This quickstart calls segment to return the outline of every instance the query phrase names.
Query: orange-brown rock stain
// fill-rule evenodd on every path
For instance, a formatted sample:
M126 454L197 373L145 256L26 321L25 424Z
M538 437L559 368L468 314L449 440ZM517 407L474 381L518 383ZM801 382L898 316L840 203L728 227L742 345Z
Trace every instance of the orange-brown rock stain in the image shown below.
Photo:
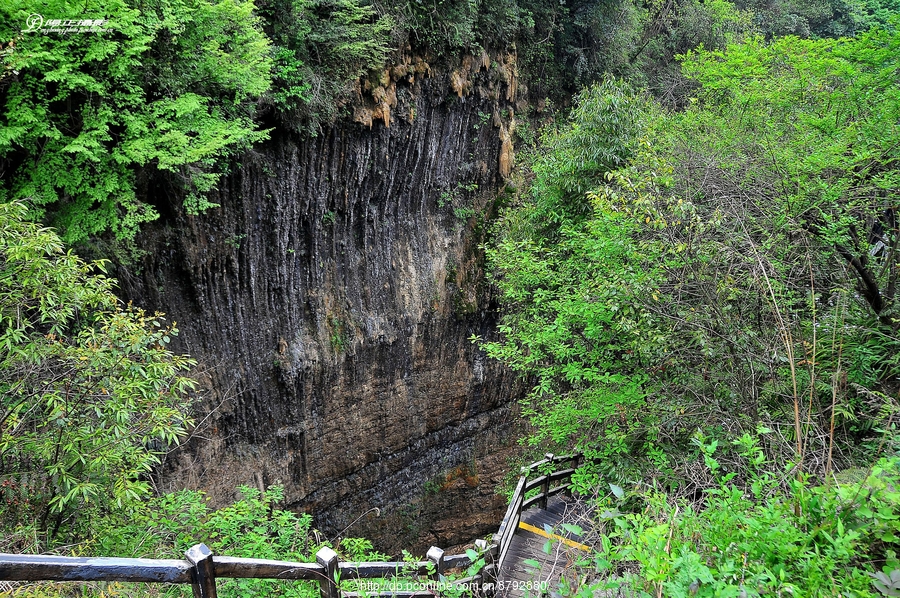
M513 137L515 130L514 106L519 102L519 77L516 51L496 54L493 58L483 49L480 55L466 54L460 59L458 65L445 71L449 87L460 100L475 94L493 101L492 123L498 130L498 137L501 143L501 150L498 168L504 179L510 176L514 163ZM398 86L408 89L413 98L418 91L416 84L425 78L440 75L440 69L433 67L425 57L412 55L408 50L402 52L396 63L357 81L355 97L352 104L353 121L371 128L379 120L386 127L390 127L398 104ZM416 116L412 101L400 115L411 123ZM501 103L509 104L508 109L501 109Z

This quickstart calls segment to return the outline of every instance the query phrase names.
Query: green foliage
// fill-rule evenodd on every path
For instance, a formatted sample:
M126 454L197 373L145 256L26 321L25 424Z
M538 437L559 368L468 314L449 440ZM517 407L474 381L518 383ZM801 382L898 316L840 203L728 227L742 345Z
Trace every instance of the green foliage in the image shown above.
M649 42L658 45L655 40L665 28L677 29L679 39L685 40L685 44L661 53L657 59L673 64L672 56L706 42L713 37L699 26L703 19L692 17L693 12L703 14L715 32L729 27L730 19L721 8L728 2L692 2L678 3L581 0L562 2L555 0L414 0L400 5L395 9L396 21L416 50L435 53L439 56L451 56L460 51L477 53L484 49L515 50L520 72L532 98L542 100L549 98L564 103L581 88L601 80L609 73L625 76L648 70L642 64L633 69L631 65ZM680 11L681 4L690 4L691 10ZM664 40L660 47L673 45ZM708 48L722 45L707 43Z
M314 554L318 547L310 540L311 515L298 515L290 511L274 508L283 498L282 489L275 485L261 495L258 489L242 486L240 490L242 498L231 505L215 510L210 510L202 493L187 490L165 496L150 504L146 512L150 526L174 539L170 558L179 558L191 545L203 540L215 554L243 557L303 562L314 562ZM219 592L224 596L254 596L263 595L305 598L317 595L317 584L291 581L240 579L218 581ZM146 526L138 525L134 528L139 534Z
M52 231L24 221L26 207L17 203L0 203L0 389L0 499L4 504L0 521L8 533L32 521L38 533L61 534L60 541L84 532L92 516L129 507L150 496L147 476L161 453L182 438L190 422L186 414L192 381L180 374L195 362L165 349L177 328L163 325L160 314L150 317L137 308L121 306L112 291L112 281L94 270L104 268L104 263L87 264L71 253L63 253L61 240Z
M840 330L854 366L849 372L854 381L867 385L895 376L897 360L884 349L897 343L896 280L897 205L890 199L900 185L900 133L895 125L900 114L900 97L893 72L897 68L900 37L896 32L873 31L855 40L802 41L791 37L766 46L758 39L722 52L700 52L686 56L684 71L704 85L697 108L674 120L682 130L696 132L702 154L719 156L721 172L758 196L766 189L775 189L775 203L755 221L770 230L779 229L810 246L816 267L826 270L842 269L857 284L837 286L854 295L844 314L828 323L829 330ZM835 290L832 273L818 288ZM848 328L840 326L844 321L855 324ZM691 193L707 193L695 187Z
M656 96L679 106L690 86L680 74L674 55L702 46L711 49L718 49L754 30L751 11L738 9L729 0L695 0L634 2L627 0L600 2L589 0L562 3L548 0L519 0L516 4L495 3L505 7L507 31L492 30L476 25L472 36L485 47L501 46L515 41L520 70L532 98L553 100L565 104L573 93L610 75L626 78L637 86L649 88ZM469 1L470 9L485 12L486 7ZM455 25L460 19L454 19L449 22Z
M308 534L311 518L307 515L301 516L274 508L283 498L283 490L277 486L270 487L263 495L255 488L243 486L239 488L241 498L228 506L213 510L207 503L208 499L203 492L184 490L164 495L151 500L133 515L134 520L124 525L120 520L102 535L91 541L102 554L120 554L130 556L146 556L157 553L158 558L178 558L195 543L204 542L217 554L236 556L266 555L258 558L281 558L287 554L308 563Z
M401 14L404 23L410 32L410 36L420 47L437 50L442 54L461 49L473 51L478 47L476 30L478 23L480 9L486 4L475 0L415 0L404 4ZM495 9L503 12L506 19L497 23L501 32L509 33L516 30L518 10L515 2L500 1L495 4Z
M754 14L754 22L759 31L769 37L791 35L817 38L851 36L863 33L874 27L885 27L900 10L900 4L895 0L827 0L823 1L801 0L778 0L774 2L762 2L758 0L741 0L736 4Z
M517 45L522 72L534 97L566 102L571 93L603 78L606 73L614 72L628 54L627 48L638 36L642 26L643 7L629 1L601 2L586 0L562 3L551 0L522 1L523 23Z
M703 86L687 111L668 115L635 100L625 126L589 127L579 106L570 125L545 139L547 149L533 164L532 194L503 216L496 249L488 251L507 310L500 325L503 341L486 345L488 352L536 381L525 412L535 425L532 441L576 445L598 460L578 483L588 486L612 475L614 480L657 477L672 485L704 483L690 477L683 457L695 429L737 431L779 425L783 440L765 448L821 473L857 458L866 462L882 443L879 431L896 411L898 319L895 314L898 234L895 196L900 183L896 73L899 39L895 32L875 31L854 40L805 41L793 38L765 44L757 38L723 51L701 51L687 55L684 72ZM622 159L596 160L606 152Z
M640 15L640 24L626 46L622 48L618 61L611 58L609 62L616 73L627 77L636 84L646 86L656 98L667 106L682 107L694 85L682 74L676 56L701 47L709 50L724 49L728 43L738 42L756 30L752 13L747 10L740 10L729 0L683 0L675 3L655 2Z
M477 183L465 184L459 180L455 189L443 191L438 198L437 204L440 209L449 208L457 220L464 222L479 214L474 205L475 200L473 195L478 189Z
M218 509L211 509L203 492L184 490L164 495L137 506L129 512L114 512L94 522L92 533L77 549L83 554L140 558L162 558L183 559L185 550L202 541L217 555L299 562L315 562L314 554L321 545L313 540L310 515L293 513L276 507L284 499L281 486L272 486L263 493L253 487L241 486L239 500ZM218 593L224 597L277 596L311 598L319 595L318 584L310 582L251 579L220 579L216 581ZM121 584L106 589L101 595L112 596L146 595L151 592L167 596L190 596L190 585ZM84 588L86 595L90 595L89 588Z
M365 538L358 538L349 537L340 539L338 547L342 560L355 562L368 561L387 561L389 557L386 555L375 550L372 542Z
M616 42L620 37L629 38L634 35L637 8L627 1L601 2L594 0L578 0L563 3L556 0L412 0L394 7L396 22L409 38L414 49L436 53L440 56L451 56L461 50L476 53L484 49L517 49L522 71L537 98L551 96L562 99L580 86L600 79L610 64L609 60L620 46Z
M536 176L532 191L535 205L531 218L545 230L548 226L557 227L571 219L576 220L590 212L590 202L585 200L584 193L601 182L606 173L626 164L632 156L645 121L649 105L645 98L633 91L628 85L608 79L581 92L577 97L567 125L556 131L551 131L544 136L543 145L550 149L537 158L531 166Z
M615 580L606 587L626 586L639 595L694 596L755 596L783 593L799 596L831 595L836 587L855 596L874 596L882 577L898 569L900 495L895 488L900 480L900 458L881 459L859 483L839 485L816 486L805 480L794 480L785 489L780 473L770 471L772 464L760 457L755 436L746 435L740 453L749 460L743 470L750 475L749 493L731 483L734 473L722 475L715 466L709 468L716 480L702 506L684 501L675 501L655 489L645 488L632 491L630 498L639 502L640 508L624 514L617 512L607 515L604 544L595 559L604 577ZM706 453L714 465L715 448Z
M486 344L487 351L535 381L532 395L523 410L533 423L532 443L583 448L589 462L573 478L576 489L601 495L601 547L580 589L560 588L570 594L623 587L637 595L698 596L893 594L897 573L900 459L883 459L852 483L816 485L838 469L896 452L899 320L896 307L900 150L897 75L900 34L880 29L850 40L751 39L719 51L700 50L686 54L683 72L699 86L685 111L669 114L635 102L632 126L606 133L583 125L577 108L572 123L545 139L546 149L533 163L532 194L502 216L497 247L489 253L507 311L500 325L502 341ZM622 161L595 162L570 148L610 148Z
M655 318L640 302L658 285L659 263L632 238L641 222L618 209L611 189L583 195L583 190L602 181L635 152L646 102L621 85L609 81L582 94L568 126L546 139L550 149L535 161L532 195L504 215L496 247L488 250L489 259L497 271L495 278L508 309L499 327L503 341L484 344L488 354L536 381L522 412L536 425L531 443L566 445L574 441L583 450L602 444L604 455L629 455L633 443L644 441L631 435L634 429L646 429L655 415L646 409L647 375L642 371L655 351ZM633 189L642 198L653 189Z
M272 52L274 63L272 91L267 98L275 107L281 121L289 127L316 133L321 125L330 123L338 116L340 108L347 103L360 77L383 70L389 53L395 46L395 19L391 14L380 12L365 0L260 0L257 4L264 19L266 31L272 40Z
M254 100L269 88L271 63L268 42L258 27L251 0L186 0L131 3L120 0L99 4L16 0L0 7L0 43L6 44L0 78L0 169L7 173L0 188L0 199L33 201L36 216L46 215L67 243L77 243L110 231L118 240L132 238L141 223L156 218L159 212L136 193L139 178L157 171L166 172L185 198L187 210L193 214L212 205L203 198L221 174L216 164L232 152L264 137L253 125ZM67 34L22 31L29 13L51 18L88 18L109 20L103 31ZM160 206L175 198L153 198Z
M533 98L551 98L565 103L574 91L613 74L650 89L656 97L672 105L682 106L692 86L681 74L675 56L697 48L720 49L756 31L767 36L793 34L809 37L836 37L862 33L874 26L885 26L900 9L896 0L830 0L823 2L796 0L762 3L753 0L733 3L727 0L653 0L645 2L579 0L561 3L554 0L505 0L497 3L478 0L415 0L397 6L394 15L400 30L412 40L414 47L448 55L460 50L477 52L484 48L516 48L520 70Z
M81 243L106 234L127 246L141 224L170 209L167 204L181 200L192 215L214 206L207 197L221 176L227 159L265 137L253 121L262 105L264 120L314 134L339 117L360 87L383 85L391 53L406 49L447 59L484 49L516 50L520 70L533 99L553 98L564 103L575 89L602 79L607 72L626 77L673 105L681 106L691 87L675 66L674 56L697 48L720 49L755 29L767 34L788 32L823 36L860 32L873 25L883 25L898 11L897 0L831 0L807 5L801 0L788 0L764 8L753 3L734 5L726 0L668 2L520 0L414 0L389 6L364 0L222 0L155 0L150 3L119 0L101 5L54 1L16 0L0 8L0 99L4 107L0 122L0 167L6 175L0 185L0 199L32 201L35 216L53 224L67 243ZM50 18L75 16L109 20L103 31L73 34L23 32L27 16L34 13Z

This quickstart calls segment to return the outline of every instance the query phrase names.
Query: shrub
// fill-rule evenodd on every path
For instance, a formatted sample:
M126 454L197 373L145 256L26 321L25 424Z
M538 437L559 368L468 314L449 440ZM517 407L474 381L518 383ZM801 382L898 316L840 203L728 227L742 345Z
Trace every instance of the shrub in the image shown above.
M159 455L183 436L190 422L187 412L192 381L183 374L194 362L165 348L178 329L164 325L161 315L149 316L131 306L123 306L112 292L113 281L96 272L105 268L102 262L87 264L70 252L64 254L61 241L54 232L24 221L26 207L20 203L0 203L0 472L0 500L4 505L0 522L16 541L10 548L23 549L22 525L46 539L69 540L85 532L91 517L116 509L123 509L149 497L148 475Z
M623 498L641 506L628 513L606 511L604 543L595 560L610 586L629 586L639 596L751 596L774 595L812 596L833 595L873 596L881 581L875 574L889 575L900 567L897 557L900 541L900 457L881 458L858 483L815 485L805 477L798 478L790 465L785 471L766 471L774 465L764 459L756 438L748 434L737 441L749 463L742 473L751 477L742 488L731 483L737 473L722 473L714 457L716 453L714 442L702 442L702 454L716 483L700 501L674 500L654 488L639 487Z

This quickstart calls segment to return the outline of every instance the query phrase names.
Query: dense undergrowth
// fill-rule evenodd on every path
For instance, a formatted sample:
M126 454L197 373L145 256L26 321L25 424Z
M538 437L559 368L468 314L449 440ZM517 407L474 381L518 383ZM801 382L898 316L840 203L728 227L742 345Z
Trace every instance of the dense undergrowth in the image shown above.
M780 470L765 457L751 434L739 438L739 453L748 460L739 473L745 478L736 484L737 472L726 473L715 461L715 441L701 445L710 479L702 500L678 499L657 487L639 485L598 500L600 516L594 532L602 535L592 555L570 553L575 564L557 590L562 595L593 596L595 591L616 590L631 596L893 596L900 589L897 553L898 528L897 507L900 470L897 456L880 460L867 470L851 470L831 484L817 484L808 476L797 476L795 469Z
M119 301L112 292L113 282L103 274L104 262L87 263L63 247L56 233L25 220L26 207L18 203L0 204L0 395L2 402L0 444L0 552L156 558L182 558L186 548L203 541L217 554L309 562L321 546L330 545L346 560L384 560L367 539L344 538L332 543L310 528L311 517L279 509L281 489L274 486L261 495L258 489L241 487L242 498L225 507L211 510L203 493L188 490L162 495L154 494L151 473L160 456L184 437L190 425L190 402L194 381L184 375L194 362L165 348L178 328ZM68 585L29 584L14 591L16 595L188 595L190 587L101 583ZM230 580L219 583L223 595L261 595L318 596L318 585L267 580Z

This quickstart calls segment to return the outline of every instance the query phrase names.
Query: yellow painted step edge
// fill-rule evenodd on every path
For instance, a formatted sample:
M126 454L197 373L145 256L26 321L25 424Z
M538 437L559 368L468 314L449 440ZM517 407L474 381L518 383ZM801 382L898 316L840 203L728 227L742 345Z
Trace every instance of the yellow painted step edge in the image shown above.
M585 551L590 552L592 549L588 546L563 537L558 535L549 533L544 530L525 522L520 521L518 527L525 530L532 532L552 540L560 541L566 545L572 547Z

